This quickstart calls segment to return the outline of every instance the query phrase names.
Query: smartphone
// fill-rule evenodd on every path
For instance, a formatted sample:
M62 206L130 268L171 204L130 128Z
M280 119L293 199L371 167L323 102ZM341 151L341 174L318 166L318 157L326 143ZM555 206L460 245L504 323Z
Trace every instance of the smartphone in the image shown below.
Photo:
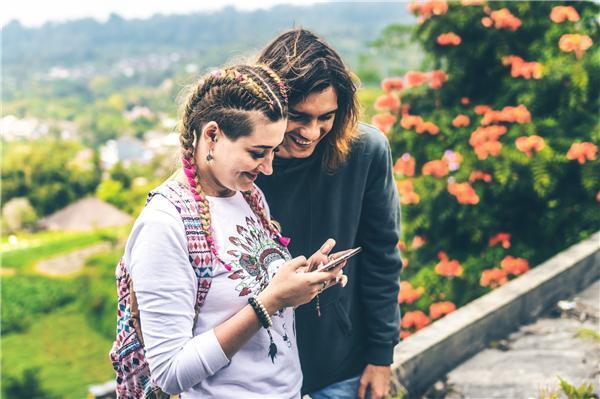
M363 247L356 247L358 248L351 249L346 252L337 258L332 260L326 264L318 268L317 271L329 271L333 269L342 262L361 252L362 248Z

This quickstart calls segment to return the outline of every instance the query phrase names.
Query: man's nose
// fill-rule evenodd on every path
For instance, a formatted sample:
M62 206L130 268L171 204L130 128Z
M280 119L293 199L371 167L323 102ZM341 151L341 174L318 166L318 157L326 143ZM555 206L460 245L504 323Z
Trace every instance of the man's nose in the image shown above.
M314 141L319 139L320 137L320 127L318 123L318 121L314 120L316 121L313 121L309 124L304 126L304 128L301 133L302 133L302 136L309 140Z

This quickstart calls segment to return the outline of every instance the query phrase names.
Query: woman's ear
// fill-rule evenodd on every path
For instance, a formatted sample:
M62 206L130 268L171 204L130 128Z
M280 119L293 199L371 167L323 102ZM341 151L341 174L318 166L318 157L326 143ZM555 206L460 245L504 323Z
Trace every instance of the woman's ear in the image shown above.
M222 132L220 129L218 124L214 121L209 121L211 122L206 123L202 130L202 138L207 140L209 142L215 142L219 139L222 134Z

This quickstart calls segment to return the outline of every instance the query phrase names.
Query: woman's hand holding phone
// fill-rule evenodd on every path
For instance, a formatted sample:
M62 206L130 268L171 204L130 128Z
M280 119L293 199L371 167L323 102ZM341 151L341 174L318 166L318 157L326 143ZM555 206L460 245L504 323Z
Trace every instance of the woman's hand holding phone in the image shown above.
M321 271L323 266L335 259L336 259L344 255L347 251L336 252L336 253L329 255L335 244L335 239L329 238L318 251L313 254L308 260L308 267L302 271L307 272ZM323 289L324 290L336 284L340 284L343 288L347 284L348 278L343 274L342 269L346 265L347 261L343 261L333 267L328 268L327 272L335 272L337 269L337 277L329 282Z

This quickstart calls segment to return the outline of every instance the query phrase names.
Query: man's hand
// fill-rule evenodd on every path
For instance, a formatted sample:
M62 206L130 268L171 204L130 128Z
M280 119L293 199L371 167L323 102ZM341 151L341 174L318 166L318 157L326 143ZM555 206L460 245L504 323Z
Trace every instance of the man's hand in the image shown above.
M360 383L358 393L358 397L361 399L365 399L367 390L368 388L370 391L370 399L384 399L388 394L390 389L391 373L391 366L381 366L368 364L365 369L360 379Z

